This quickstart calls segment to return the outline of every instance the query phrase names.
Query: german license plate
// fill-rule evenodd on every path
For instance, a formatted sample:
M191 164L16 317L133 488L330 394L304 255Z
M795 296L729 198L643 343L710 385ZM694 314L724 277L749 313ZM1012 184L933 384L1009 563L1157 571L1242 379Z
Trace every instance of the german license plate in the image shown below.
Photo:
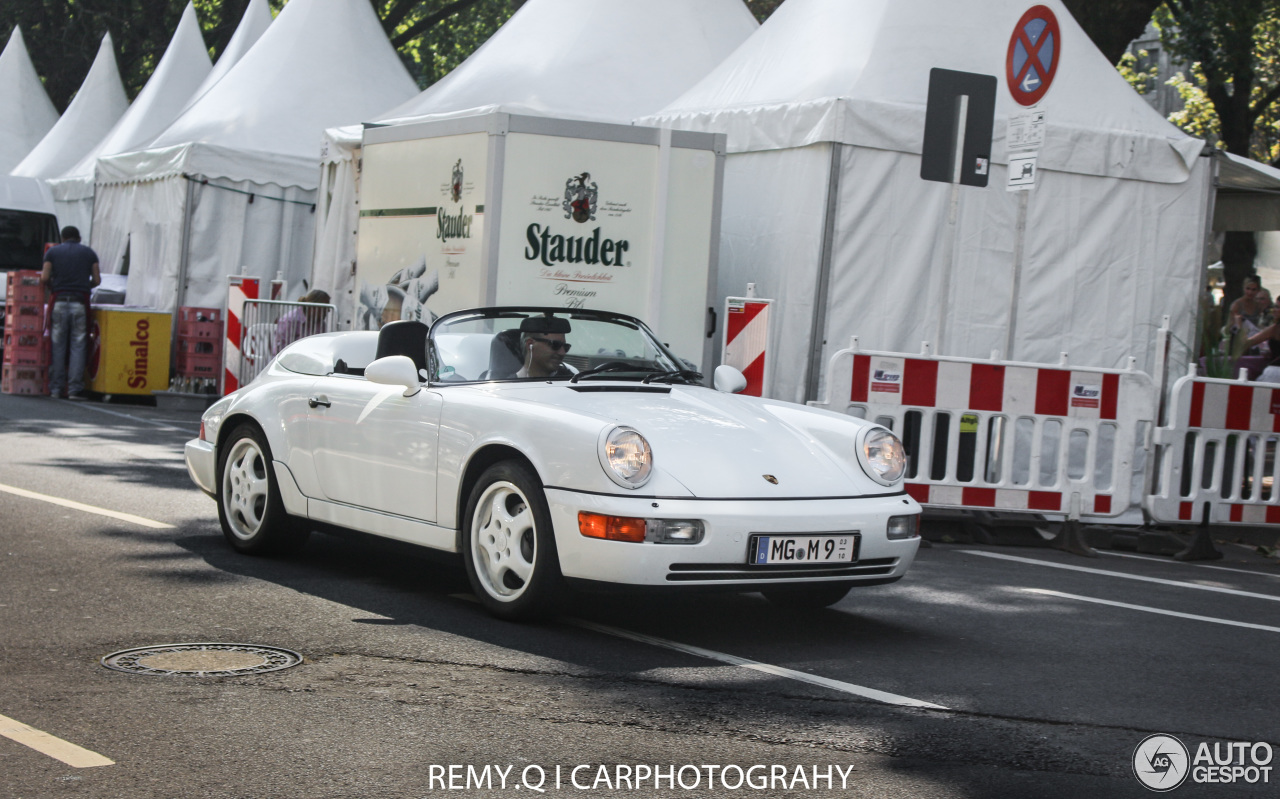
M859 536L856 532L834 534L814 535L754 535L750 537L750 552L748 561L751 565L849 563L857 560Z

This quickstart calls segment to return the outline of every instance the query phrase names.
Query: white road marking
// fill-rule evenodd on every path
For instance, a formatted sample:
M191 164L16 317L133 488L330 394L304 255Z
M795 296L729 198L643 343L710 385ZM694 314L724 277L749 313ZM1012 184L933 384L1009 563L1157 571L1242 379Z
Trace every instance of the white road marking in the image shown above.
M1052 596L1117 607L1194 620L1280 633L1280 627L1276 627L1242 622L1179 612L1109 600L1088 597L1044 589L1028 588L1023 588L1022 591L1043 595Z
M39 500L56 505L112 518L155 529L171 529L175 526L134 515L98 507L74 501L35 492L3 484L0 484L0 491L31 499Z
M1153 583L1183 588L1193 589L1280 602L1280 596L1249 592L1239 590L1157 578L1052 562L997 553L969 550L957 550L963 553L1060 569Z
M566 622L583 628L610 635L677 651L716 661L835 690L894 705L943 710L949 709L943 706L862 686L755 661L719 652L583 620L573 619L561 619Z
M0 714L0 735L26 746L75 768L82 768L114 765L113 761L99 754L53 736Z
M100 407L96 405L83 402L73 402L69 400L61 400L61 401L81 408L122 418L153 425L168 430L181 433L190 433L194 435L195 430L178 427L168 424Z
M1100 554L1118 557L1165 563L1174 563L1202 568L1219 570L1265 577L1280 578L1280 573L1275 574L1252 570L1210 565L1201 563L1189 563L1181 561L1172 561L1167 558L1163 558L1098 550Z

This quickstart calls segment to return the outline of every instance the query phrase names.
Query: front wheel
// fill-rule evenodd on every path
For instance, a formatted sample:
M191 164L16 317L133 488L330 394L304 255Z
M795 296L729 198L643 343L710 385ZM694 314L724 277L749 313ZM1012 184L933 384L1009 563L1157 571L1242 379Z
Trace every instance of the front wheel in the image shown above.
M846 596L852 586L847 583L817 583L801 585L779 586L763 590L764 596L775 605L788 610L817 610L828 607L838 602Z
M296 550L306 542L309 533L298 526L286 512L277 486L269 447L262 433L252 425L244 424L232 431L220 448L217 499L221 526L225 537L234 549L245 554L279 554Z
M525 620L550 616L557 610L563 594L563 585L549 512L541 484L530 468L518 461L503 461L490 467L483 473L470 494L464 517L462 551L468 579L480 603L495 616L511 620Z

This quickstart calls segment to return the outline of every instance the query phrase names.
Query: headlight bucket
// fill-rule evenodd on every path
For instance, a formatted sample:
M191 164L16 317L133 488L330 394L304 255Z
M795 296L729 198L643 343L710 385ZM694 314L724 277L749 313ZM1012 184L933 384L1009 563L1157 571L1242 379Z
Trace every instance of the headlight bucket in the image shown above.
M598 450L600 462L605 473L619 486L629 489L637 489L643 486L651 477L653 459L651 449L646 439L637 431L629 427L617 426L603 432L600 438Z
M913 514L909 515L889 516L886 528L886 535L889 540L903 540L918 537L921 514Z
M900 439L888 429L877 426L868 429L860 437L858 448L859 461L868 475L878 483L888 486L899 482L906 473L907 460L904 448Z

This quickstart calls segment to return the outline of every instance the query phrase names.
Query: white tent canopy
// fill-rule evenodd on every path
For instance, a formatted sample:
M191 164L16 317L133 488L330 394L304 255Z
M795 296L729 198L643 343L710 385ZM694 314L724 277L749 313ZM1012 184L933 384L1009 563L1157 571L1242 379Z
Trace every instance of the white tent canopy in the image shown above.
M827 358L857 334L863 348L913 352L928 339L944 354L986 358L994 350L1018 360L1056 363L1064 350L1077 365L1121 367L1130 354L1151 369L1153 333L1165 313L1172 317L1180 340L1191 341L1213 172L1200 141L1178 131L1138 97L1088 39L1059 0L1043 0L1060 24L1057 75L1035 108L1046 116L1034 191L1006 192L1006 129L1009 116L1027 110L1013 101L1005 76L1011 36L1032 4L1022 0L788 0L753 37L685 95L637 123L728 133L719 295L739 295L754 281L760 295L779 299L770 349L776 366L774 395L795 401L816 397ZM930 69L936 67L998 77L990 185L983 189L926 181L919 177Z
M58 120L58 113L49 98L32 63L20 28L15 26L0 57L0 123L0 175L7 175L41 140Z
M295 287L309 274L316 181L315 165L323 129L346 120L366 118L413 95L416 89L366 0L291 0L254 46L145 150L98 159L94 242L107 272L122 271L128 258L128 301L171 311L177 305L220 306L225 300L227 275L240 274L271 278L279 273Z
M238 26L214 65L200 85L190 96L183 110L199 100L237 64L265 32L273 20L266 0L249 0Z
M36 147L12 171L13 175L48 179L59 176L74 165L108 133L128 108L129 104L117 67L109 32L103 38L97 55L81 87L63 115Z
M529 0L490 39L448 75L407 102L385 109L372 119L382 123L411 119L430 119L500 110L512 113L622 123L657 110L695 84L760 26L741 0L646 0L642 2L600 2L596 0ZM322 206L323 222L317 226L316 257L313 272L315 285L336 296L350 290L358 206L353 154L360 144L360 126L327 130L322 195L331 199Z
M212 68L193 5L188 2L168 47L146 85L107 136L64 174L49 181L56 204L60 223L77 225L88 240L92 219L94 171L98 157L131 151L146 145L171 124Z

